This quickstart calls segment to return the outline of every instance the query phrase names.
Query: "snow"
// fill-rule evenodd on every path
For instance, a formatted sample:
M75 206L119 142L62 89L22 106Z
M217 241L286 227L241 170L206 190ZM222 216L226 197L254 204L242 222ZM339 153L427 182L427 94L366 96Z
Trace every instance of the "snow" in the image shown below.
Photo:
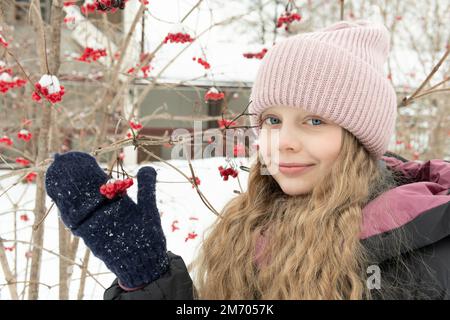
M156 192L157 206L160 212L163 230L166 236L168 250L182 257L187 265L192 261L199 247L204 230L217 218L202 202L197 193L181 174L162 162L154 162L145 164L125 166L125 170L130 174L136 175L139 168L146 165L152 165L158 173L157 178ZM32 211L25 211L34 209L35 185L19 183L7 191L0 199L0 236L4 239L14 239L14 214L10 211L14 208L14 203L18 203L17 217L26 212L30 220L25 222L17 218L17 240L29 241L33 224ZM240 190L237 179L231 178L227 181L223 181L217 168L221 165L225 167L227 163L224 157L196 159L191 161L195 173L201 180L199 188L217 211L221 210L227 202L237 195L232 190ZM40 282L52 286L50 289L44 285L40 286L40 299L58 299L59 267L59 257L44 251L42 258L41 277ZM57 209L54 205L45 222L44 248L58 253L58 224ZM6 252L10 266L14 270L14 255L18 255L17 271L19 276L18 281L22 281L25 273L26 261L25 255L29 248L28 244L18 243L15 250ZM115 278L100 260L91 255L89 263L89 271L94 274L103 273L95 277L106 289ZM104 289L91 278L87 278L84 299L103 299ZM70 290L70 299L76 299L79 285L80 270L79 266L74 266ZM170 160L168 161L190 177L190 169L186 160ZM16 182L17 176L0 181L0 195L8 187ZM239 169L239 177L242 188L246 190L248 173ZM238 165L250 166L251 158L233 158L232 162ZM128 189L128 194L136 203L137 197L137 182ZM85 250L84 244L81 240L76 261L81 264ZM9 292L7 286L0 286L0 299L10 299ZM194 232L199 235L194 239L185 240L190 232ZM0 269L0 284L5 284L5 278L2 269ZM172 225L175 220L179 221L173 225L179 228L172 232ZM47 209L52 204L51 199L47 197ZM19 284L18 293L22 292L23 284ZM1 170L0 175L6 174L9 170ZM4 246L12 246L12 242L5 242ZM105 163L100 167L106 167Z

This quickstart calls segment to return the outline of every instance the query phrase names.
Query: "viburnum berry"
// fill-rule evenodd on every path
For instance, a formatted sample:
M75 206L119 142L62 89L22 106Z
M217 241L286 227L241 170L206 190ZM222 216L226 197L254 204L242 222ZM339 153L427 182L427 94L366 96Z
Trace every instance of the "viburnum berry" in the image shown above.
M206 61L201 58L199 58L193 57L193 60L198 62L200 64L206 69L210 69L210 64Z
M173 43L180 43L193 42L194 40L189 34L185 33L179 33L168 33L164 40L164 43L170 42Z
M27 130L25 129L21 129L18 133L17 135L19 139L21 139L27 142L32 138L32 134Z
M32 95L33 100L39 102L43 95L50 103L54 104L61 101L64 94L64 86L60 85L59 81L57 77L53 75L46 75L48 74L42 76L38 83L35 84L35 90Z
M20 216L20 220L21 220L25 222L29 221L29 218L27 214L23 214Z
M29 181L29 183L34 181L37 175L37 173L33 172L31 172L27 174L25 178L28 183Z
M130 126L133 130L139 131L143 127L141 123L135 119L134 120L130 120L129 122Z
M278 18L276 27L279 28L283 26L283 24L286 24L285 29L286 30L288 30L288 25L294 21L300 21L301 19L301 18L300 14L296 13L292 13L287 11L287 12L284 13Z
M151 67L149 63L139 68L141 69L137 72L136 76L142 78L147 78L149 77L149 73L153 67ZM150 53L142 53L140 57L140 63L141 63L146 59L149 57ZM134 73L137 67L141 64L137 64L136 67L133 67L128 70L127 73L130 74ZM151 60L152 59L148 60L151 61Z
M236 178L238 175L238 171L233 168L230 167L225 169L221 166L218 167L221 176L222 176L224 181L227 181L229 177L230 176L232 176L234 178Z
M251 59L253 58L258 59L263 59L268 50L267 48L263 48L261 52L255 53L245 53L242 55L246 58Z
M209 100L215 100L215 101L219 100L224 99L224 94L223 92L219 92L215 87L211 87L206 93L204 97L206 103Z
M96 10L97 9L96 0L85 0L84 4L81 7L81 12L85 15L87 15L89 13L94 13Z
M173 28L171 32L168 33L163 42L165 43L169 42L174 43L181 43L192 42L195 40L186 32L181 24L178 24Z
M126 190L133 185L133 179L129 178L128 178L124 180L117 179L119 180L110 179L107 183L102 185L100 188L100 193L109 199L112 199L119 195L121 196L126 194Z
M195 183L196 185L200 185L201 182L199 178L197 177L195 177ZM192 188L194 188L194 186L193 179L191 178L188 179L190 180L192 184Z
M27 81L16 77L13 78L13 73L11 69L7 68L6 69L6 64L2 61L0 59L0 91L3 95L11 89L21 87L25 85Z
M0 137L0 143L3 143L9 146L10 146L14 143L13 142L8 136L4 135L1 139Z
M185 239L185 243L186 242L191 239L194 239L199 235L195 233L195 231L191 232L190 231Z
M30 161L26 159L21 157L17 157L15 160L15 162L20 164L24 166L25 166L29 165Z
M99 58L107 56L106 49L94 49L90 47L86 47L82 55L75 60L90 63L93 61L97 61Z

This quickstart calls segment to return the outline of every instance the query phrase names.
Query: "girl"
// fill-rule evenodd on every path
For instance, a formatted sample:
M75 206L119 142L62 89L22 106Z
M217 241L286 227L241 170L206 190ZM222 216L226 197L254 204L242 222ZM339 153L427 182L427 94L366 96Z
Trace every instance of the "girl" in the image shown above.
M92 157L75 152L57 156L47 172L46 188L60 210L62 219L118 277L105 293L104 299L450 299L450 163L436 159L421 163L406 160L385 150L393 134L396 117L396 99L394 90L381 70L389 51L389 34L384 26L364 21L349 22L343 21L321 30L290 37L274 45L264 57L251 92L250 121L259 139L259 155L250 170L247 191L232 199L223 209L220 216L207 232L198 256L188 268L194 272L195 287L182 258L166 250L154 196L155 171L149 166L138 171L138 206L125 196L112 200L102 199L95 191L105 178ZM67 196L61 185L78 194L91 190L89 197ZM132 214L135 207L143 215ZM94 170L98 179L92 180Z

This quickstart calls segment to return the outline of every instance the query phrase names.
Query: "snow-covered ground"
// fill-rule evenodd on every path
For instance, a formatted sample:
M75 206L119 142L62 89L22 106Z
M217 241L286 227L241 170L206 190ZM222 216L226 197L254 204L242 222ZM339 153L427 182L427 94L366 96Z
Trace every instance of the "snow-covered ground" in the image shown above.
M166 164L159 162L150 163L158 172L157 179L156 193L157 205L161 215L162 224L167 240L168 250L183 257L187 265L191 262L199 247L203 231L214 221L216 216L203 204L194 188L177 172ZM0 199L0 236L4 239L14 239L14 215L11 211L14 203L18 203L19 210L16 215L18 240L29 241L33 222L33 212L23 209L34 209L35 184L18 184L7 191ZM237 194L232 191L240 189L237 179L231 178L227 181L223 181L217 168L221 165L225 167L227 163L224 157L192 160L192 164L195 172L201 181L199 187L216 210L220 211L227 202ZM44 251L41 273L41 282L51 287L40 285L40 299L58 299L59 265L59 258ZM44 248L58 253L58 217L55 205L45 221L45 233ZM9 261L10 267L14 269L13 261L16 254L18 258L17 273L19 282L23 281L27 260L25 256L30 247L26 244L18 243L15 249L6 253ZM94 274L108 272L95 277L104 287L108 287L115 277L104 265L99 259L92 256L89 263L89 271ZM104 289L91 278L87 278L84 299L102 299ZM70 299L76 299L79 285L80 269L75 265L70 286ZM0 299L10 299L3 272L0 268ZM171 160L170 162L190 177L190 171L187 161L181 160ZM0 180L0 195L8 187L17 181L17 177ZM242 188L246 191L248 173L239 169L239 177ZM232 161L237 165L250 165L252 158L233 158ZM146 163L124 168L128 173L135 175L140 167L150 164ZM137 193L137 181L128 191L128 195L136 202ZM81 240L77 260L80 264L84 254L84 244ZM194 239L185 240L189 232L194 232L199 235ZM29 221L20 220L20 215L27 213ZM22 291L23 283L19 283L18 287L19 295ZM47 208L52 204L51 199L47 196ZM0 176L7 173L7 170L0 170ZM12 242L6 242L5 246L12 246ZM173 231L172 225L180 228Z

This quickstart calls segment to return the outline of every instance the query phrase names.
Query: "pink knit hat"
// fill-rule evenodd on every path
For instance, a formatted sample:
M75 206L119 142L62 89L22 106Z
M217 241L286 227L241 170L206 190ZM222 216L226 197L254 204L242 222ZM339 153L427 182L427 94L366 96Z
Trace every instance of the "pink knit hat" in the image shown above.
M378 159L386 152L390 139L394 132L397 113L397 101L394 89L383 72L383 66L389 53L390 34L382 24L361 20L355 21L341 21L315 32L299 34L280 41L268 50L261 63L250 96L249 112L257 115L250 117L250 122L259 137L258 123L260 114L267 108L277 106L300 107L310 113L316 114L337 124L351 132L365 147L373 155Z

